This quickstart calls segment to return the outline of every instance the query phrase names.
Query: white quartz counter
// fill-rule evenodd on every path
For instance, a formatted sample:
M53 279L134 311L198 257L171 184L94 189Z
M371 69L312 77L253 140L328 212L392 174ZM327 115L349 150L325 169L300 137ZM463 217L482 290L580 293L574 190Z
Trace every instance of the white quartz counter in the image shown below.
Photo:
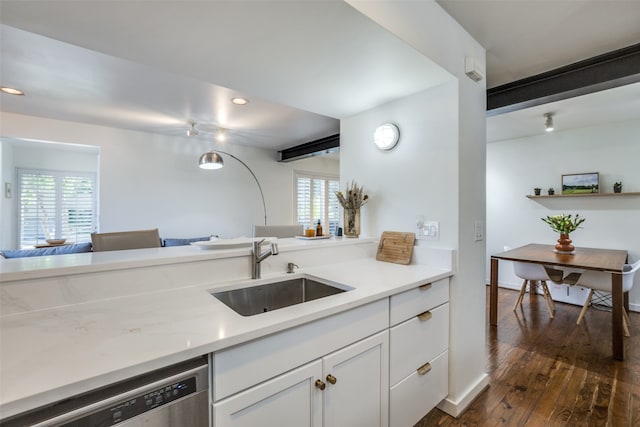
M119 270L126 268L135 268L237 257L250 254L251 250L249 246L243 248L219 250L199 249L195 246L176 246L131 250L81 253L58 256L31 257L7 259L0 258L0 283L9 281L31 279L64 275ZM305 240L292 238L278 239L273 237L265 240L278 242L280 252L310 250L343 246L347 244L359 244L377 242L376 238L363 238L357 239L335 238L319 240Z
M140 374L353 308L432 281L452 275L451 269L416 264L407 266L381 262L369 258L304 268L293 274L270 274L259 280L242 280L213 284L204 284L112 298L2 316L0 327L0 417L5 418L80 393ZM353 288L348 292L250 317L242 317L209 294L211 289L222 290L260 284L281 277L294 277L309 275ZM74 267L78 269L106 268L90 264ZM189 256L222 256L222 254L193 253ZM28 274L17 269L12 274ZM152 261L134 260L143 263Z

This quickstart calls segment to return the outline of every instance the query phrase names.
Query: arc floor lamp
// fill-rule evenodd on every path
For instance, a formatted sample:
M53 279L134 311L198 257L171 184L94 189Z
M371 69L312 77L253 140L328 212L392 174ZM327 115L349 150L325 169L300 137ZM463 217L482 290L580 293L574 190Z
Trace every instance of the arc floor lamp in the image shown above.
M259 189L262 201L264 213L264 225L267 225L267 214L265 200L262 188L258 179L253 171L249 167L247 164L232 154L218 150L214 150L202 154L199 160L199 168L210 170L220 169L225 165L221 155L222 154L226 155L234 159L244 166L252 175Z

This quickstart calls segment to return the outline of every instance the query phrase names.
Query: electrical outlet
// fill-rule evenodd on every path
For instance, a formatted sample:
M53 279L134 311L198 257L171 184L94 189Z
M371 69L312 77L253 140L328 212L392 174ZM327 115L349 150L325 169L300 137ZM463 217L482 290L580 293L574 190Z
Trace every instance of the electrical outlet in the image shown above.
M424 224L423 233L424 239L427 240L439 240L439 222L437 221L426 221Z
M477 241L482 241L484 238L484 225L482 221L474 221L474 240Z

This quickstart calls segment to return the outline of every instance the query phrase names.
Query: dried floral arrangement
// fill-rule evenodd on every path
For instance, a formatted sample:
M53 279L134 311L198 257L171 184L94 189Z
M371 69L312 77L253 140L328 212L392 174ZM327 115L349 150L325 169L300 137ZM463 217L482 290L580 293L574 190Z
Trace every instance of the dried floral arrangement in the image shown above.
M341 206L346 209L358 209L362 206L368 202L368 195L364 193L364 187L359 187L353 180L350 185L347 182L346 196L341 190L335 193L338 200Z

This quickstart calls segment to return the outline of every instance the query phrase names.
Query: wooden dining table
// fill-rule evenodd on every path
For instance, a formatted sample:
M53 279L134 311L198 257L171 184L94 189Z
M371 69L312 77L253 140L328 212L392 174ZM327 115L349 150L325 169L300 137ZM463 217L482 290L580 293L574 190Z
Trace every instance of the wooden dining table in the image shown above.
M524 262L586 270L593 270L611 273L612 305L612 348L613 358L617 360L624 360L623 329L623 307L628 310L628 294L623 294L622 287L622 276L623 266L627 261L628 255L626 250L619 250L576 247L574 254L555 253L554 245L528 244L517 248L491 255L490 296L490 325L497 326L498 278L498 260L504 260Z

